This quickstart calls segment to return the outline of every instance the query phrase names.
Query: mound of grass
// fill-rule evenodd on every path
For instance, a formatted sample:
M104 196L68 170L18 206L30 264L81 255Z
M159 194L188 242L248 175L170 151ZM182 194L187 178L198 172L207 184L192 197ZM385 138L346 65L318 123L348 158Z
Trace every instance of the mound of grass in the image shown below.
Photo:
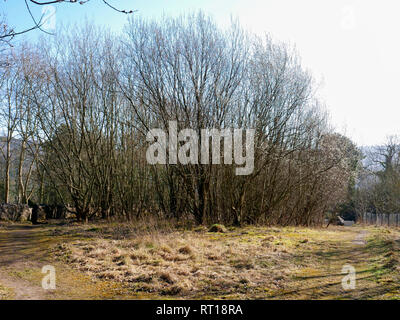
M224 225L220 224L216 224L212 225L209 229L208 232L222 233L226 233L227 231L226 227Z

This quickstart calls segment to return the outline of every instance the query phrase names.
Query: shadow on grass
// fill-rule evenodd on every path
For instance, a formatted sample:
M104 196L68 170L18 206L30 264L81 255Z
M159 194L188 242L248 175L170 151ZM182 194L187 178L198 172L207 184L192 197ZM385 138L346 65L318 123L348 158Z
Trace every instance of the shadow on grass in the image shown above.
M298 255L295 258L299 261L313 255L321 262L316 264L320 267L316 267L312 264L309 265L313 271L321 274L311 275L297 275L293 276L294 285L298 288L279 292L270 296L272 298L290 298L305 297L313 299L320 299L325 297L337 299L375 299L388 294L397 297L400 293L400 285L397 284L398 275L395 269L396 263L393 257L394 251L394 241L378 237L369 240L366 245L356 247L350 243L347 243L342 247L338 249L334 241L327 241L320 245L324 247L317 251L313 249ZM346 274L341 273L341 267L346 264L352 265L356 268L357 282L356 290L346 291L342 288L342 279ZM395 240L395 244L400 244L400 240ZM340 280L334 278L341 277ZM333 267L335 271L331 272Z

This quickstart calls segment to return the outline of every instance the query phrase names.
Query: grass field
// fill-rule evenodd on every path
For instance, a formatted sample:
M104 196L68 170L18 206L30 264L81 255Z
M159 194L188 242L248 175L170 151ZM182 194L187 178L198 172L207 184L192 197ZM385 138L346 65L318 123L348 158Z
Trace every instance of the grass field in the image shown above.
M35 227L18 224L3 226L0 231L0 298L22 299L192 299L400 299L398 252L400 230L383 228L355 226L351 227L309 228L287 227L257 227L229 228L226 233L211 233L204 227L187 229L170 227L141 229L136 226L114 223L115 224L61 225L52 224ZM57 290L42 290L41 285L41 267L46 264L55 265L57 277ZM344 290L342 284L344 264L356 268L356 287L352 290Z

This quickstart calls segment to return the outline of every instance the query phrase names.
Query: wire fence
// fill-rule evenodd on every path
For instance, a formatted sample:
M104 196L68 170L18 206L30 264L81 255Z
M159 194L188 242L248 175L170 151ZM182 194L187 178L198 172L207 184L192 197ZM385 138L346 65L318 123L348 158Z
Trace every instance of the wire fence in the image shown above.
M382 214L376 213L378 214L372 213L364 213L362 216L362 222L365 224L383 226L399 227L400 225L400 214Z

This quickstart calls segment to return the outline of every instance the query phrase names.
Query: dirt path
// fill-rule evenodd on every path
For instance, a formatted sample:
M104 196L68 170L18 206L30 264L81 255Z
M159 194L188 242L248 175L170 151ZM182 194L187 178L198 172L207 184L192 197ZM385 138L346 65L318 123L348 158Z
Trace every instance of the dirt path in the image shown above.
M98 299L121 298L132 298L132 295L126 292L117 284L105 281L94 280L83 273L73 269L59 261L55 261L50 251L53 246L71 240L67 238L49 234L49 227L45 226L20 225L15 225L7 226L7 228L0 231L0 298L23 300L60 299ZM56 273L56 290L46 290L42 288L42 279L47 275L42 273L42 268L47 265L51 265L55 267Z
M365 238L367 234L367 231L366 230L362 230L359 234L358 233L356 237L353 241L354 244L359 245L366 245L366 241Z
M18 277L12 275L16 273L29 268L41 268L39 261L44 257L40 256L40 251L34 250L35 240L40 234L35 226L14 226L5 232L0 232L0 284L4 287L9 289L10 296L14 299L46 299L46 291L42 289L40 283L35 284ZM37 253L30 258L27 255L27 251Z

